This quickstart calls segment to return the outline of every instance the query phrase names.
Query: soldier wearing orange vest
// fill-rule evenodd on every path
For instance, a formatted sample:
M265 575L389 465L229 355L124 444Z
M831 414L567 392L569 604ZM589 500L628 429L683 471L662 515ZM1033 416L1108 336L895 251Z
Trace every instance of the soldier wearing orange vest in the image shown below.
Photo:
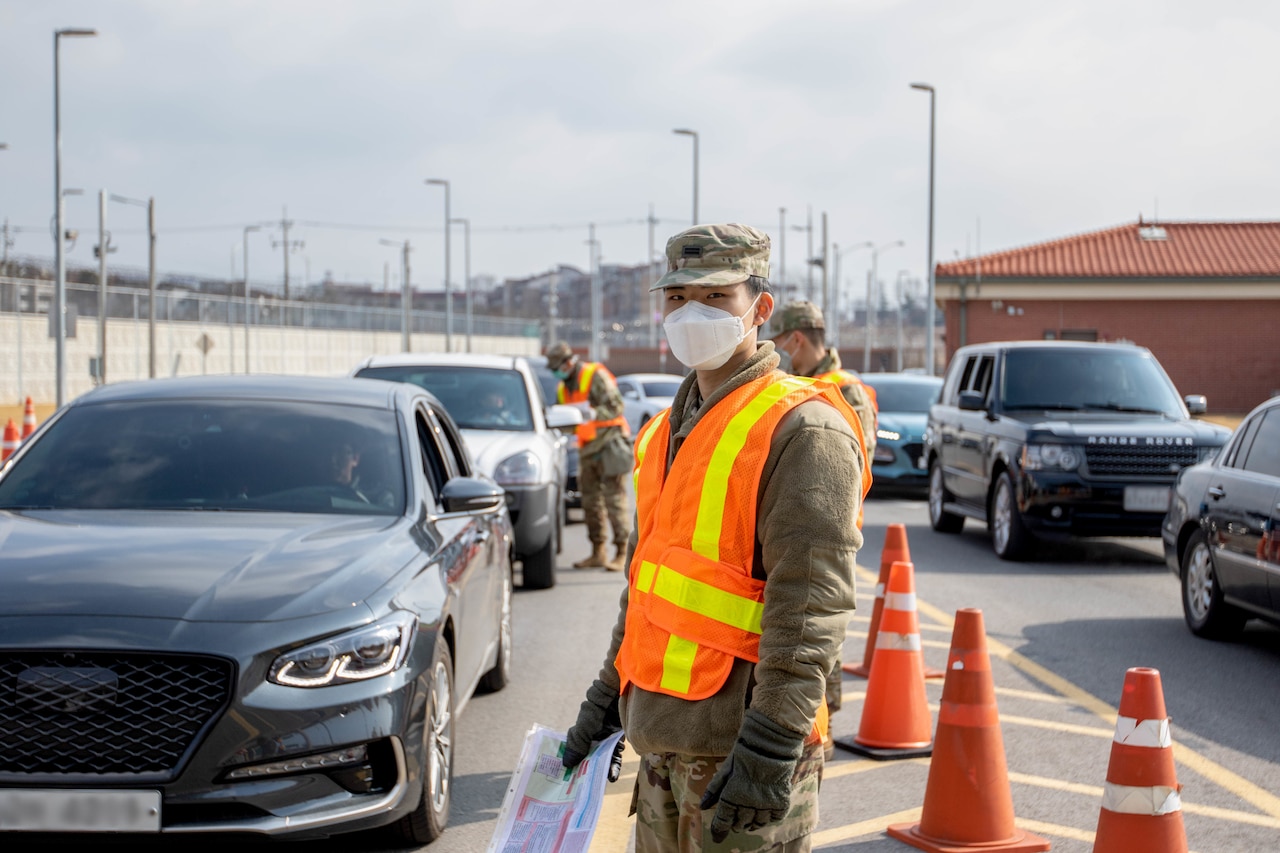
M560 381L557 393L557 403L580 406L586 419L576 430L579 452L579 489L592 553L574 564L575 568L603 567L612 571L622 571L630 529L625 479L631 465L630 430L623 413L624 403L611 372L602 364L580 361L566 342L559 341L546 350L547 365ZM613 534L614 554L611 559L606 552L606 515Z
M710 849L807 851L817 812L826 722L825 679L838 658L854 603L854 563L863 538L854 521L870 482L857 416L832 384L783 374L772 342L757 342L757 331L774 310L768 282L769 237L748 225L696 225L667 243L668 272L652 288L663 291L664 327L672 355L694 371L683 381L671 408L651 418L635 438L636 529L628 549L628 584L606 658L567 736L563 763L575 767L595 742L620 727L642 758L633 809L637 817L637 852Z

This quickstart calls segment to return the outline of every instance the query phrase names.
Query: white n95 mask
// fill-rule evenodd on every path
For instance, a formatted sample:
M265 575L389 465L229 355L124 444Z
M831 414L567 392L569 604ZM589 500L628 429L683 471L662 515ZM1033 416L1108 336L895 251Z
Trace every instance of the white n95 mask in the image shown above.
M694 370L713 370L723 365L746 336L743 319L753 311L759 295L743 315L736 316L726 311L693 300L677 309L665 318L663 325L672 354L681 363Z

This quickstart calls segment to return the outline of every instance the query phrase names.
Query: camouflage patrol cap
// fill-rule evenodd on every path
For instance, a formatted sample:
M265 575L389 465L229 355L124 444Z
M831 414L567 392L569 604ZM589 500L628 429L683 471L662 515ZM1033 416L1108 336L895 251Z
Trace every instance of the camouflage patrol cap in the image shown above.
M574 354L568 343L563 341L557 341L548 348L545 353L548 369L555 370L572 358Z
M825 329L825 323L821 309L810 301L802 300L796 300L787 303L778 315L776 335L785 334L795 330L808 329Z
M742 282L752 275L768 279L769 268L770 238L766 233L752 227L735 223L698 225L677 234L668 240L666 247L668 270L649 290L653 291L675 286L726 286Z

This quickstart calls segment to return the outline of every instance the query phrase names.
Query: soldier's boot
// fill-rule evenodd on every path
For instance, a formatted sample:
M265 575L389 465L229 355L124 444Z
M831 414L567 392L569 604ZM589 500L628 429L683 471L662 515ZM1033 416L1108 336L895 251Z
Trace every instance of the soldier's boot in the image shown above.
M601 543L594 545L592 553L585 558L572 564L575 569L605 567L608 563L608 558L605 545Z
M605 563L605 567L608 571L617 572L623 571L625 567L626 553L626 545L615 546L615 555L613 559Z

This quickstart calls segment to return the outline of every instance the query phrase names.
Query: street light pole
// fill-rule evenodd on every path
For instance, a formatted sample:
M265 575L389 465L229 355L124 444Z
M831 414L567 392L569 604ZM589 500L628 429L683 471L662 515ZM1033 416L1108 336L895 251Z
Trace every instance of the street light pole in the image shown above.
M699 222L698 208L699 204L699 140L697 132L689 129L680 128L672 130L674 134L692 136L693 144L693 177L692 224L696 226Z
M251 373L250 346L250 320L251 304L249 276L249 250L248 237L251 232L261 230L261 225L244 226L243 233L243 261L244 277L242 294L243 298L244 315L243 322L244 328L245 374Z
M157 370L156 359L156 313L157 309L156 276L156 260L155 256L156 242L155 213L154 197L150 197L147 201L111 194L108 199L116 202L146 207L148 212L149 257L148 276L149 309L148 313L149 371L150 378L155 378Z
M872 249L872 263L868 275L866 295L866 328L865 333L863 371L870 371L872 326L872 297L874 283L877 275L879 253L895 247L900 247L904 245L904 241L898 240Z
M779 274L778 281L784 294L786 290L786 254L785 250L786 242L786 207L779 207Z
M936 93L933 86L925 83L911 83L910 88L930 93L929 184L927 254L927 279L925 359L925 368L928 375L935 375L934 335L935 311L935 275L933 258L934 248L934 194Z
M55 140L54 151L56 229L55 240L56 260L55 315L56 404L60 409L65 399L66 373L65 355L66 341L66 273L63 245L64 233L64 209L61 173L61 157L62 145L60 121L60 77L59 44L61 37L93 37L97 35L96 29L56 29L54 36L54 127Z
M108 193L102 188L99 192L99 237L97 249L99 262L99 273L98 277L99 293L98 316L98 384L106 384L106 354L107 350L106 337L107 277L107 257L109 250L106 227Z
M429 185L438 185L444 187L444 208L445 230L444 259L445 270L444 277L445 314L445 346L446 352L452 352L452 304L450 274L450 186L449 180L437 179L432 178L424 182Z
M464 289L465 311L465 352L472 353L473 321L473 295L470 268L470 229L469 218L453 218L451 222L463 224L464 230Z

